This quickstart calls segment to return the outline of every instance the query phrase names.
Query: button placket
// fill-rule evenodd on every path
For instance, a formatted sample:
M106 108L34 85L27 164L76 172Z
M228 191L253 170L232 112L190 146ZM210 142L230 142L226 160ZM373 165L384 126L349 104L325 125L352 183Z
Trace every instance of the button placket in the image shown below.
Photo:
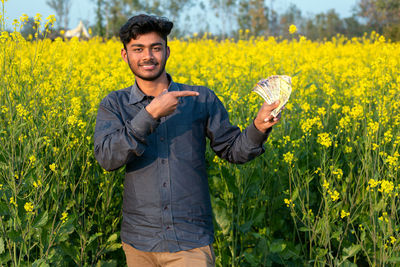
M165 117L161 118L161 123L157 138L158 140L159 153L158 155L160 166L160 177L161 203L162 216L163 228L166 232L165 233L165 237L167 241L176 240L175 234L173 230L173 226L172 215L170 206L171 200L171 196L169 164L168 157L169 149L167 139L167 128L166 124Z

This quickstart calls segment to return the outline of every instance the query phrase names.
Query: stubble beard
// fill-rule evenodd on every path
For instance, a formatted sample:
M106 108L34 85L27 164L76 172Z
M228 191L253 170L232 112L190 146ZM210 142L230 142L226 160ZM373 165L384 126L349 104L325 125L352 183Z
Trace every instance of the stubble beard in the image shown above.
M166 64L166 60L163 62L161 62L161 66L159 71L154 75L147 77L142 75L137 72L139 71L135 71L135 69L134 67L129 60L129 56L128 58L127 56L128 64L133 74L137 77L143 80L148 81L154 81L157 79L164 73ZM157 61L156 64L158 64Z

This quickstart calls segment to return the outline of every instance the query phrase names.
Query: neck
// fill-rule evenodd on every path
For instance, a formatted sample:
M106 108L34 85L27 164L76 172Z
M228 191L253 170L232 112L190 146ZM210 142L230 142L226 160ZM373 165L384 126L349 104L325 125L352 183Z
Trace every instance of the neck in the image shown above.
M161 75L156 80L150 81L144 80L137 77L136 78L137 85L138 85L141 91L145 94L149 96L153 96L155 97L159 95L164 89L168 89L169 85L169 81L165 72Z

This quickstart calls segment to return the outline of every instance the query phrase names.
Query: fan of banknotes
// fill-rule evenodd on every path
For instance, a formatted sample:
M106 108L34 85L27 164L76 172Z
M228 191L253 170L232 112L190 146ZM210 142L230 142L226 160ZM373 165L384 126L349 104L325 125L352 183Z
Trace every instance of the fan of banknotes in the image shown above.
M269 104L271 104L278 100L280 101L279 106L270 113L275 117L278 115L283 107L289 99L292 90L291 83L291 77L284 75L274 75L264 79L260 80L252 90L257 93Z

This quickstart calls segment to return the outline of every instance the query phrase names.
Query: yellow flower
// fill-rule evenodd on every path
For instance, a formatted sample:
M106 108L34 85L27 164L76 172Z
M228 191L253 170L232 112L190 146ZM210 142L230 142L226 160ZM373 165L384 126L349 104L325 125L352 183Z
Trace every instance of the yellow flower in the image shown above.
M389 221L387 217L387 212L383 212L382 214L383 215L379 217L378 220L382 222L385 221L387 224Z
M290 165L293 161L294 160L294 156L293 153L289 152L287 152L287 153L283 155L284 159L284 161Z
M289 199L285 198L284 201L287 207L295 208L294 207L295 205L291 199Z
M378 186L380 183L380 181L375 181L374 179L370 179L368 183L370 188L374 188Z
M388 155L386 161L389 165L391 168L395 168L398 164L398 160L400 155L399 156L399 152L396 151L393 156Z
M394 187L394 185L391 181L383 180L382 180L380 184L380 188L377 190L384 193L389 194L393 191Z
M318 134L318 137L317 142L323 146L326 146L324 147L329 148L331 146L332 142L331 138L328 133L322 133Z
M7 113L9 109L5 106L2 106L1 108L1 112L5 114L6 113Z
M310 105L306 102L305 102L301 105L301 109L302 108L304 112L308 112L310 109Z
M332 109L336 111L337 110L341 107L339 104L335 103L331 106Z
M352 147L345 145L344 146L344 152L347 154L351 153L353 149L352 148Z
M36 157L33 155L29 157L29 160L32 165L34 165L36 161Z
M14 197L10 197L9 203L15 206L16 207L18 207L18 203L17 205L16 201Z
M54 173L56 170L56 164L54 163L49 165L50 171L51 169Z
M368 133L371 137L372 136L379 130L379 122L374 122L372 121L368 123Z
M39 13L37 13L34 18L35 24L38 24L36 25L40 24L40 22L42 19L42 15Z
M350 215L350 213L345 211L346 210L341 210L341 217L342 219Z
M296 26L292 24L293 25L290 25L289 29L289 33L292 34L293 34L297 31L297 27Z
M61 218L60 219L62 223L65 223L68 219L68 213L67 212L63 212Z
M328 188L329 190L329 182L328 182L324 179L323 187L327 190Z
M375 143L372 144L373 147L372 148L374 152L378 147L379 149L379 145Z
M28 15L24 13L23 13L21 17L20 15L20 19L21 23L24 23L28 21L29 19Z
M338 200L340 195L339 195L338 191L334 190L333 192L329 190L328 189L328 193L329 193L332 200L332 201L336 201Z
M323 107L317 109L317 113L322 116L324 116L326 113L326 109Z
M40 180L35 181L33 182L33 186L36 188L40 187L42 184Z
M29 202L26 202L24 206L24 209L27 210L25 211L29 213L33 211L33 203Z

